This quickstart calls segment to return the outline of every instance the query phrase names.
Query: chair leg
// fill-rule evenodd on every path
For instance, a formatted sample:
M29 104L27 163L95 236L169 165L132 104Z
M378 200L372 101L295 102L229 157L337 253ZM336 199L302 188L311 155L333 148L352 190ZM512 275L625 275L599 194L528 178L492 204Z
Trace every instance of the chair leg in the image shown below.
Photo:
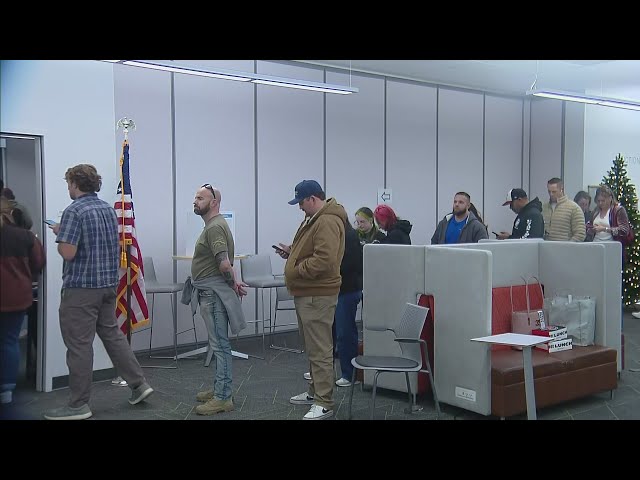
M151 304L151 317L150 336L148 354L149 357L151 357L152 340L154 321L155 323L154 310L155 298L155 294L151 294L152 303Z
M412 411L413 404L413 400L411 392L411 388L409 376L408 372L405 372L405 376L409 401L409 408L407 413L411 413Z
M370 419L373 420L374 418L375 405L375 401L377 386L377 381L378 377L381 372L380 371L376 371L374 375L373 387L372 394L371 408L370 415Z
M351 420L351 414L353 395L357 369L358 368L354 367L352 375L352 377L350 389L350 394L348 407L347 420Z
M425 353L426 362L428 369L428 374L431 388L433 396L437 414L437 419L441 413L435 384L430 363L427 349Z

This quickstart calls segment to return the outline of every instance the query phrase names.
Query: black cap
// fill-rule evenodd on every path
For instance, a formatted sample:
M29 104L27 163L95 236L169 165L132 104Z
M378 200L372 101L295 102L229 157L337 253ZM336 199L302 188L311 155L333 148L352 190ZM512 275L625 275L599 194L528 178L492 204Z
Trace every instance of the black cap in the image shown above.
M314 180L304 180L297 184L295 188L295 197L287 203L294 205L311 196L319 194L323 192L322 188L318 182Z
M526 198L528 196L527 195L526 191L520 188L512 188L512 189L508 191L506 199L504 203L502 204L503 206L510 205L512 201L522 198Z

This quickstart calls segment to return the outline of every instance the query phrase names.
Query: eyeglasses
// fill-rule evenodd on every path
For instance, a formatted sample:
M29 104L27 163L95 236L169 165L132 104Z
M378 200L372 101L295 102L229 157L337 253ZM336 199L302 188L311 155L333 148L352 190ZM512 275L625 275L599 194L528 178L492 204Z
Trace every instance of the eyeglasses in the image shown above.
M214 199L216 199L216 196L213 188L211 184L207 183L204 184L200 187L202 188L206 188L210 190L212 194Z

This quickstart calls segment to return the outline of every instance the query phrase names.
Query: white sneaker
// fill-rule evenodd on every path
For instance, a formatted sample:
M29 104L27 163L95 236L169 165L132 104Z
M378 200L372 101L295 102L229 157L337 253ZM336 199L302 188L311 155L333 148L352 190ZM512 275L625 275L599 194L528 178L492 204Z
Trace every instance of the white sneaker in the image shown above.
M303 374L304 379L308 380L309 381L311 380L311 376L310 372L307 372Z
M124 387L128 386L128 383L121 377L119 376L111 380L111 384L115 386L120 386Z
M352 382L349 380L345 378L340 378L335 382L337 386L342 387L347 387L351 386ZM356 379L355 385L359 384L361 382L357 380Z
M308 412L304 415L303 420L321 420L326 419L333 416L333 410L323 408L319 405L313 404Z
M294 396L290 398L290 404L307 405L313 405L314 400L313 396L308 395L308 392L305 392L298 395Z
M632 316L636 318L640 318L640 311L636 312L634 312L633 311Z

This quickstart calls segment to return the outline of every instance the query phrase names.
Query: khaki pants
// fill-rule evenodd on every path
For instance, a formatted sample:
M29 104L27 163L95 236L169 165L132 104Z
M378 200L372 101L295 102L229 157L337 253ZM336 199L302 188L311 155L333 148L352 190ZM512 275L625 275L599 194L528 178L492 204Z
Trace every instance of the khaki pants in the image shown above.
M333 365L333 344L332 329L338 294L327 296L294 297L294 302L302 339L309 358L311 379L308 390L308 394L314 397L314 403L328 409L333 409L334 370Z

